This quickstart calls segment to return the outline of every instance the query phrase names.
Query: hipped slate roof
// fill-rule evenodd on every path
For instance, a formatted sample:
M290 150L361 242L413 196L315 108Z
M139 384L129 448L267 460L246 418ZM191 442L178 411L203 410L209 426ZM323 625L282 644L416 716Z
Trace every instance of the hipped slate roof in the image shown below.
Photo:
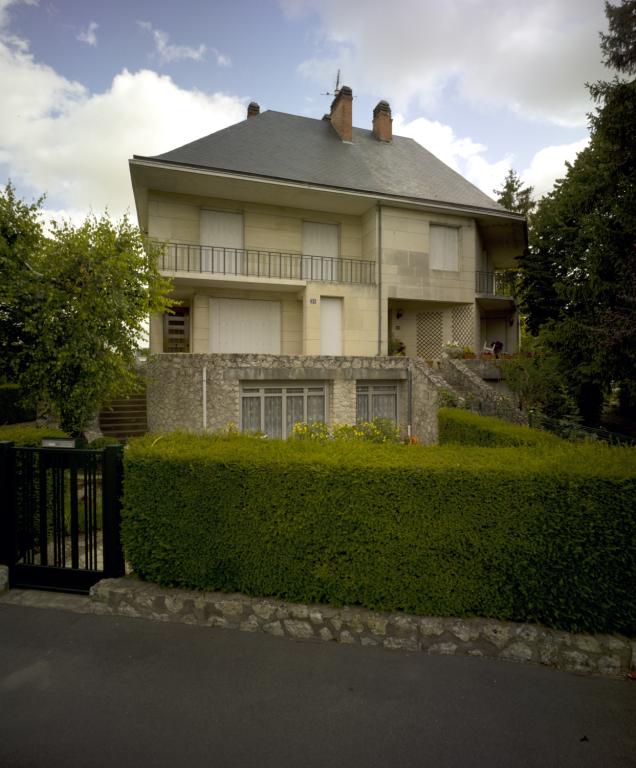
M183 166L231 172L370 193L446 203L452 206L472 207L505 213L502 207L412 139L396 136L388 143L378 141L371 131L353 127L352 143L343 143L328 120L317 120L274 111L268 111L168 152L146 159Z

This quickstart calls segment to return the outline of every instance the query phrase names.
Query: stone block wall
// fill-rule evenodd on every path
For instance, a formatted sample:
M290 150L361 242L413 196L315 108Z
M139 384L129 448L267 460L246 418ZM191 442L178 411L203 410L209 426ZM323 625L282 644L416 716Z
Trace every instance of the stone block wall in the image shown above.
M356 381L396 382L398 386L398 402L399 422L403 436L407 436L410 416L411 434L425 445L437 442L437 382L434 374L422 362L402 357L362 357L284 356L248 354L160 354L151 356L147 365L147 389L148 423L150 431L171 431L180 429L199 432L225 429L229 422L240 423L240 383L273 382L318 382L327 384L328 399L327 418L328 423L356 423Z
M100 582L90 589L94 612L262 633L299 640L322 641L441 655L461 655L496 658L507 661L539 664L581 674L598 674L611 677L625 677L636 662L636 641L617 635L573 634L540 626L481 618L425 617L394 612L380 613L361 608L289 603L274 599L222 593L160 588L156 585L131 579L109 579Z
M453 390L457 392L471 404L471 409L477 411L483 415L490 415L499 417L515 423L527 426L528 420L527 415L517 408L512 399L488 384L478 375L460 360L449 358L443 358L440 364L440 373Z

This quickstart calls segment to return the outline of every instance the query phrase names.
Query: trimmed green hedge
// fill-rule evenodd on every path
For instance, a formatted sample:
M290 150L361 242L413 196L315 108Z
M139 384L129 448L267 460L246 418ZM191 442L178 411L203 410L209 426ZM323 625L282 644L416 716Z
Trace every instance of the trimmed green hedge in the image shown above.
M0 384L0 424L11 424L35 420L36 415L36 409L34 404L24 403L21 389L18 384Z
M68 437L68 434L58 429L44 428L33 426L4 425L6 426L0 426L0 441L11 441L19 446L40 447L42 438L59 438Z
M452 408L443 408L438 411L439 440L440 444L454 444L488 446L541 446L554 445L561 441L558 437L546 432L515 424L490 416L483 416L467 410Z
M349 443L342 444L173 435L132 440L125 454L125 486L122 537L128 559L139 576L165 585L241 592L296 601L357 605L379 610L400 610L425 615L474 615L540 623L571 630L636 632L636 450L593 445L511 448L389 446Z

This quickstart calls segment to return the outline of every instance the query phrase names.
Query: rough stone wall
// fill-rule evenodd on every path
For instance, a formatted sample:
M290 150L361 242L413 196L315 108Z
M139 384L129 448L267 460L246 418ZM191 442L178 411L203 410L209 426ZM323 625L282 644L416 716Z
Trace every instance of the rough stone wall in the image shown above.
M273 599L248 597L244 595L159 588L155 585L129 579L102 580L91 589L91 598L99 612L158 620L265 633L297 640L327 641L432 654L498 658L509 661L540 664L576 673L589 673L617 677L626 675L635 662L636 642L620 636L608 635L572 634L540 626L477 618L424 617L398 613L382 613L356 608L288 603Z
M0 565L0 594L1 594L9 589L9 574L8 567L4 565Z
M449 385L463 396L467 401L472 400L471 408L478 411L484 415L498 416L514 423L528 425L527 416L515 406L514 402L508 397L492 387L459 360L450 358L443 358L440 364L440 372Z
M399 419L402 432L406 437L409 413L408 382L411 377L411 413L412 433L423 445L437 442L437 384L434 373L419 361L401 357L359 357L291 356L228 354L162 354L150 356L147 366L147 389L148 423L150 431L169 431L180 429L195 431L224 429L229 422L240 423L239 387L241 382L259 384L266 382L323 382L328 384L329 422L356 423L356 381L393 381L398 383ZM203 389L204 371L205 375L206 403L204 424Z

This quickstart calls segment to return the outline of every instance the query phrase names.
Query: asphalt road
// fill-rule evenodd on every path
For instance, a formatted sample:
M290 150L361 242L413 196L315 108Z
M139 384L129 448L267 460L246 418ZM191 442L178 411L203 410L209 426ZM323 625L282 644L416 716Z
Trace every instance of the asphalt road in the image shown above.
M0 604L0 766L21 767L163 766L312 767L356 766L463 768L473 766L611 768L636 765L636 683L581 677L542 668L480 659L431 656L369 648L295 642L263 635Z

